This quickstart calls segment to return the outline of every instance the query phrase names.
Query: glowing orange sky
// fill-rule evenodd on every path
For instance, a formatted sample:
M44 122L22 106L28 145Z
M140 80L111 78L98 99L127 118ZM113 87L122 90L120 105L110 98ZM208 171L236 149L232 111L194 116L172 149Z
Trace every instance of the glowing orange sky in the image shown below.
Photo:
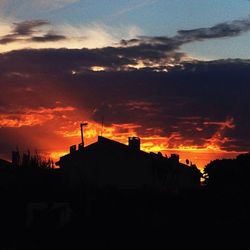
M147 152L161 152L168 157L173 153L179 154L181 162L185 163L187 159L202 169L208 163L212 160L220 158L232 158L239 154L245 152L235 151L227 151L220 148L220 143L229 141L230 139L223 136L223 131L227 129L232 129L235 127L233 118L229 118L223 122L206 122L205 125L215 125L218 127L210 139L209 139L202 145L198 145L190 144L177 132L172 133L170 137L162 136L162 129L144 128L140 124L132 123L104 125L93 121L88 121L88 125L84 131L85 144L87 145L95 142L99 135L127 144L128 137L133 136L137 136L141 138L141 149ZM83 113L71 106L60 106L59 102L54 108L45 108L17 110L8 114L0 114L0 127L7 127L17 129L26 128L30 137L38 139L35 143L40 146L38 150L43 155L50 157L55 161L69 152L69 146L80 143L80 130L79 126L81 122L80 118ZM39 135L38 128L46 132L48 136L44 136L39 139L36 134ZM148 135L144 135L137 133L138 129L148 130ZM55 134L59 139L52 141L51 134ZM175 143L170 143L174 137ZM86 111L85 116L90 115ZM147 105L145 105L144 109L147 109ZM133 103L135 106L140 104ZM31 128L35 128L34 132Z
M200 125L196 124L200 117L187 117L183 123L188 123L192 128L195 134L202 132L214 126L213 132L203 143L195 144L191 137L187 137L179 129L180 124L172 124L175 130L167 135L164 135L164 131L159 127L148 127L139 123L114 123L101 125L101 120L99 123L91 119L91 115L97 110L91 111L84 109L80 109L72 105L63 106L63 99L54 101L54 106L46 107L42 106L35 108L30 107L10 109L0 114L0 128L10 128L16 131L22 131L18 135L22 137L18 140L15 136L15 144L21 146L21 150L25 150L28 148L37 149L41 154L52 158L55 162L63 155L69 153L69 146L80 143L80 130L79 126L82 121L82 117L87 118L88 126L85 128L84 135L86 145L94 143L99 135L127 144L128 137L133 136L137 136L141 138L141 149L147 152L161 152L165 155L169 156L173 153L179 154L181 162L185 163L187 159L202 169L208 163L212 160L219 158L232 158L241 153L246 153L241 151L225 150L220 147L225 143L229 143L234 140L225 135L226 131L235 129L235 122L232 116L223 121L217 121L205 120ZM158 111L149 103L140 101L129 101L125 104L129 111L149 113ZM25 91L21 90L25 97L29 93L37 93L37 91L31 87L25 87ZM68 101L65 94L64 102L70 103L71 96ZM52 89L52 93L56 93L57 89ZM48 96L45 96L45 100L48 101ZM6 158L6 153L1 155ZM43 103L44 99L38 100ZM36 103L36 99L32 102Z
M173 153L178 153L183 163L187 159L201 168L212 160L219 158L231 158L249 149L249 71L250 61L241 60L198 61L193 59L186 53L181 51L182 45L202 39L214 39L223 34L213 34L218 31L218 25L206 29L188 30L172 37L138 37L133 32L122 40L112 38L95 30L89 46L81 43L78 36L74 37L65 29L53 30L50 22L43 20L29 20L8 24L0 35L0 51L4 52L0 56L0 157L8 159L16 145L23 151L29 149L56 160L69 151L69 146L80 143L80 133L79 124L84 121L90 123L85 130L86 145L95 142L100 134L106 137L126 144L129 136L141 137L141 149L147 152L161 152L168 156ZM230 36L235 36L230 27L240 23L239 34L245 30L244 25L250 23L244 19L227 24ZM77 46L66 46L65 43L71 44L73 38L77 41ZM101 126L101 118L105 116L104 127ZM101 42L98 46L92 41Z
M149 127L136 123L113 123L102 126L100 121L99 123L91 119L92 112L69 105L65 106L62 101L57 100L52 107L24 108L18 108L0 113L0 128L8 128L16 131L21 138L14 137L15 145L21 146L21 150L32 149L37 149L39 153L56 161L62 156L68 153L71 145L80 143L80 123L83 122L82 117L87 118L88 125L85 129L84 133L85 143L87 145L94 143L99 135L127 144L128 137L133 136L137 136L141 138L141 149L147 152L161 152L168 157L173 153L179 154L181 162L186 163L186 158L201 169L212 160L220 158L232 158L246 151L234 150L226 150L220 147L225 143L229 143L234 141L225 135L226 131L235 129L235 122L232 116L223 121L211 121L207 120L202 122L202 126L198 126L196 121L200 117L189 117L183 122L191 124L194 134L207 131L211 126L215 128L209 138L203 140L203 144L195 144L190 137L185 138L185 132L176 130L165 136L164 131L160 128ZM138 110L138 113L145 112L145 113L156 112L149 102L130 101L126 103L128 110ZM36 93L30 88L26 88L26 93ZM6 155L10 155L10 152L6 152L0 156L6 159ZM173 125L178 130L179 126ZM70 102L66 98L64 102ZM57 90L53 90L55 94Z
M221 149L216 143L216 138L211 139L211 143L203 146L190 145L190 146L177 145L176 147L172 148L168 148L168 138L157 135L153 135L149 137L141 136L141 150L148 152L162 152L164 155L169 156L174 153L180 155L180 161L185 163L187 159L198 166L201 169L212 160L216 159L227 158L233 158L239 154L244 152L226 151ZM138 136L135 129L142 126L135 124L112 124L112 126L106 127L108 126L103 127L99 124L90 121L84 131L85 144L87 145L92 143L96 141L99 134L103 136L120 142L126 144L129 136ZM74 123L75 129L63 129L56 132L60 134L64 137L68 138L72 145L80 143L80 135L79 123ZM61 156L70 152L66 146L66 150L53 152L49 155L56 160ZM126 130L126 132L118 132L122 129ZM226 127L227 122L222 124Z

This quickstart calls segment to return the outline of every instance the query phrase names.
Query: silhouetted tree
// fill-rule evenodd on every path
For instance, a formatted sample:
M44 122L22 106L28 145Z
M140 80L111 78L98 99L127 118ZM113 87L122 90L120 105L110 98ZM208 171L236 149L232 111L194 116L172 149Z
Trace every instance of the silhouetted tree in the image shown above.
M227 191L242 192L249 192L249 182L248 177L249 179L250 163L250 153L246 154L242 154L235 159L228 159L216 160L212 161L205 167L204 172L205 183L209 189L214 189Z
M54 167L54 163L52 159L48 158L42 157L37 151L32 155L28 149L27 153L23 153L21 159L22 157L22 160L21 167L26 168L32 168L49 169L53 169Z

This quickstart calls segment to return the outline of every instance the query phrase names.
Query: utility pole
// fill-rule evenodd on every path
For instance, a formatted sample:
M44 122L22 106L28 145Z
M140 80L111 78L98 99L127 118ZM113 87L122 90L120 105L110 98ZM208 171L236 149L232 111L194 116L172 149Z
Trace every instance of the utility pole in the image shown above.
M83 131L83 127L85 127L89 124L87 123L80 123L81 137L82 148L83 146L84 148L84 138Z
M103 133L104 121L104 116L102 116L102 120L101 133L101 137Z

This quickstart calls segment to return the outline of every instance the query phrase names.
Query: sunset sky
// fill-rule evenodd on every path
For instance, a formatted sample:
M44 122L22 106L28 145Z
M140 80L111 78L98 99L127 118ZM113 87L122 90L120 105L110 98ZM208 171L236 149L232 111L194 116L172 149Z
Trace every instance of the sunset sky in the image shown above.
M62 155L67 153L70 145L80 143L80 122L87 121L89 125L85 129L85 144L95 142L99 134L127 144L127 136L140 136L143 150L156 152L160 151L164 154L178 153L183 163L187 158L201 168L211 160L218 158L229 158L245 152L249 152L250 144L250 1L244 0L80 0L0 0L0 158L10 159L11 151L17 147L22 151L33 150L57 160Z

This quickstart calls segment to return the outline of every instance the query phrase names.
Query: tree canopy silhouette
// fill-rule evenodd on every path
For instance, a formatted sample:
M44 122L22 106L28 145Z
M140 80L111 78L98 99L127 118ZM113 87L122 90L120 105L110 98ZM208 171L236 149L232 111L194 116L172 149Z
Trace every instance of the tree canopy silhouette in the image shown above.
M241 154L234 159L228 159L216 160L212 161L205 167L204 172L205 183L207 187L212 189L229 191L236 192L249 192L250 190L249 180L250 168L250 153L245 154Z

